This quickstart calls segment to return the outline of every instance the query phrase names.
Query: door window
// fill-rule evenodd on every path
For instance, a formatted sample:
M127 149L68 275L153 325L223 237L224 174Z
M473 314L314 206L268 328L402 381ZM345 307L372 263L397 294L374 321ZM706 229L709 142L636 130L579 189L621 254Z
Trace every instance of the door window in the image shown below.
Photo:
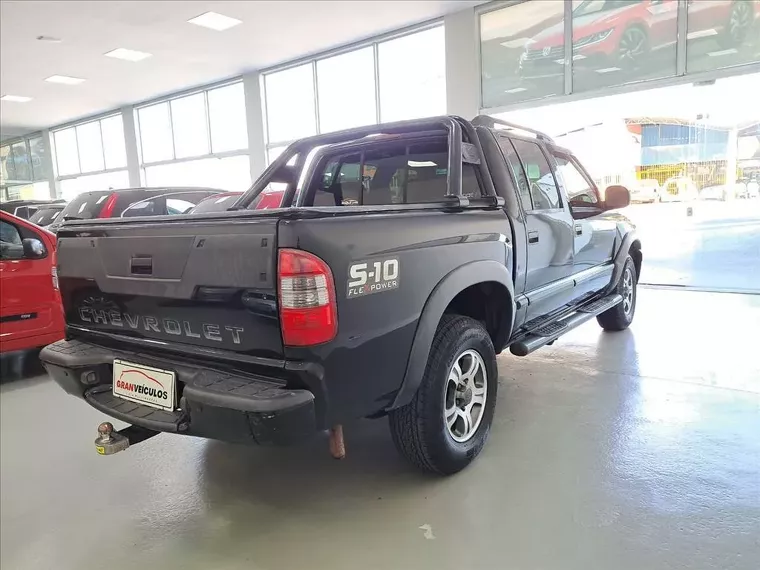
M557 181L564 189L571 207L585 207L594 206L599 203L598 193L596 187L570 158L562 155L554 154L557 165Z
M22 238L16 226L4 221L0 221L0 259L7 260L18 259L22 259L24 256L22 244Z
M518 139L511 139L521 161L530 192L533 210L549 210L561 208L561 202L559 193L553 173L548 161L538 144Z

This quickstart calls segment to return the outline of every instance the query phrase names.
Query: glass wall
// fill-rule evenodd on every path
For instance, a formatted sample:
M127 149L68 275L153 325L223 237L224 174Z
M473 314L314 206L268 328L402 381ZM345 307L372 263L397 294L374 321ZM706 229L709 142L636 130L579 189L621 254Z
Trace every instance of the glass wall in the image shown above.
M480 20L482 102L484 107L495 107L523 100L536 99L564 93L564 0L547 0L538 2L529 2L482 14Z
M443 25L365 46L342 54L322 58L284 70L264 74L264 81L267 136L267 157L270 162L291 142L302 137L376 123L446 114L445 57L445 39Z
M123 123L121 114L116 114L111 116L58 130L51 132L55 153L55 166L62 198L69 200L81 192L111 188L124 188L129 186L129 179L126 168L127 162Z
M233 84L191 94L141 107L136 110L140 146L141 166L145 184L149 186L189 186L210 187L231 190L246 190L251 184L250 178L244 89L241 81Z
M379 71L380 113L382 122L394 121L446 114L445 55L445 32L443 26L433 29L381 43L378 47L379 58L378 65Z
M702 0L688 2L687 71L692 72L704 71L760 61L760 2L749 0L736 1L724 0Z
M676 75L676 56L678 8L678 0L584 0L576 5L572 12L573 72L573 92L579 92L650 79Z
M0 146L0 184L4 189L0 198L5 199L44 199L49 198L49 188L44 168L46 150L41 136L32 136L27 138Z
M480 14L482 107L490 108L565 94L599 90L609 87L750 63L760 62L760 2L753 0L697 0L686 2L675 0L574 0L568 6L560 0L531 0ZM685 65L678 66L678 49L685 50ZM687 34L679 36L679 22L685 19ZM566 40L572 47L572 57L565 53ZM570 11L570 23L564 20L566 6ZM566 38L566 30L571 30L571 38Z

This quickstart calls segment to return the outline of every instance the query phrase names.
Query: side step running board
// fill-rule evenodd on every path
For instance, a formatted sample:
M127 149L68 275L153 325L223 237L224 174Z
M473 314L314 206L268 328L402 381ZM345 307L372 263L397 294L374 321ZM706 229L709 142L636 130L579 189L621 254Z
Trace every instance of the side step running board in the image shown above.
M584 323L592 318L622 302L622 296L616 293L580 307L572 314L555 322L549 323L539 328L534 330L519 341L510 346L511 353L517 356L525 356L538 349L556 340L559 336Z

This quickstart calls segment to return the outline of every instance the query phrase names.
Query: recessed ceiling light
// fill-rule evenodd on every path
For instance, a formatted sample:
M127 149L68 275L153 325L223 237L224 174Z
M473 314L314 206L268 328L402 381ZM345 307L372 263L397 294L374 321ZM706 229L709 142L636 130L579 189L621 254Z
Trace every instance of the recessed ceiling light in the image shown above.
M31 97L11 95L3 95L0 100L4 101L13 102L24 103L32 100Z
M235 18L230 17L211 11L209 11L187 21L189 23L204 27L218 31L223 31L233 27L242 23L242 21Z
M44 80L48 82L69 85L76 85L81 83L85 81L85 79L80 78L61 75L52 75Z
M150 53L127 49L125 48L118 48L104 54L105 56L129 61L135 62L143 60L152 56Z

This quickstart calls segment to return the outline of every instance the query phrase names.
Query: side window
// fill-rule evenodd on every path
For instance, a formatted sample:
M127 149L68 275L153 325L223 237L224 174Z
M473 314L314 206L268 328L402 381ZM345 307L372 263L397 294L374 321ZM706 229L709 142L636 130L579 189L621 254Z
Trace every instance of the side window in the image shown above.
M514 147L508 137L501 135L497 135L498 143L507 162L514 176L521 201L525 210L529 211L533 209L530 191L530 186Z
M22 259L24 256L22 244L22 238L16 226L4 221L0 220L0 259L7 260L18 259Z
M582 207L595 205L599 203L599 199L597 190L594 185L582 171L578 167L574 161L568 157L560 154L554 154L557 165L557 176L558 182L564 189L571 207Z
M534 210L547 210L561 208L561 201L552 170L540 147L535 143L516 139L511 140L521 160L529 188Z

